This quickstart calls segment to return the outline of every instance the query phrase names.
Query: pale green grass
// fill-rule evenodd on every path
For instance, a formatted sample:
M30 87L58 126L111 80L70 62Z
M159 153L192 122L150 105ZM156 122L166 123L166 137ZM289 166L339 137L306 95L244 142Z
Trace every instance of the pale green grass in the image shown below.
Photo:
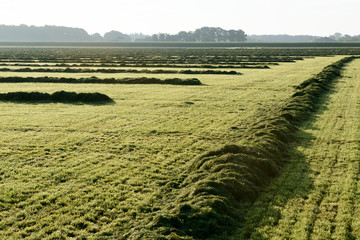
M170 204L163 190L172 179L182 174L187 162L205 152L217 148L223 144L234 144L244 141L241 137L247 125L251 123L270 106L282 104L293 92L293 87L319 72L324 67L340 59L341 57L309 59L295 63L288 63L265 70L246 70L242 76L203 76L199 78L206 86L121 85L103 84L35 84L29 83L1 84L1 92L26 91L52 92L60 90L83 92L100 92L106 94L115 100L117 104L100 106L57 104L30 104L0 103L0 129L1 133L0 158L0 237L26 238L30 239L90 236L97 237L110 235L117 236L144 228L166 204ZM97 74L98 77L109 77L109 74ZM231 129L232 126L242 126L242 129ZM74 74L80 78L87 74ZM26 72L24 76L34 76ZM115 77L124 77L122 73ZM197 76L184 75L188 78ZM53 76L46 72L45 76Z
M321 108L316 118L304 125L303 132L299 132L298 136L301 142L284 168L281 175L272 182L248 211L246 228L241 229L234 239L360 239L360 213L359 204L360 200L358 179L360 170L359 165L360 156L359 145L360 121L359 82L360 60L355 60L347 66L343 77L336 83L333 92L325 100L325 107Z

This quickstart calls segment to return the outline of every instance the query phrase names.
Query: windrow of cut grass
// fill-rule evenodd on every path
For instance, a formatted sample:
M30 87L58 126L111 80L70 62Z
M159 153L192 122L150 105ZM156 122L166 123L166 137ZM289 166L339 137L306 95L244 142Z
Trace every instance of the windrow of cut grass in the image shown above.
M174 204L168 210L157 217L152 223L152 230L157 231L166 236L171 237L180 236L198 239L208 239L225 233L241 222L242 211L247 202L254 200L262 188L269 180L277 175L287 156L289 143L294 142L294 134L299 124L308 118L315 109L316 104L324 93L328 91L331 84L341 73L343 65L351 61L356 57L346 57L324 68L320 73L297 86L295 92L282 107L272 110L272 117L268 117L255 122L245 137L250 144L244 145L227 145L215 151L208 152L191 162L188 169L177 182L172 182L174 189L180 189L179 195L175 197Z
M158 62L169 63L174 62L188 64L208 64L212 62L265 62L285 62L293 60L300 60L302 56L319 56L342 55L358 55L360 52L359 48L350 47L351 43L348 47L334 47L332 46L319 48L310 46L307 48L300 47L294 48L290 46L278 48L228 48L219 46L215 48L152 48L151 46L138 48L79 48L60 46L50 46L43 48L13 48L5 47L1 48L1 54L0 59L2 63L14 61L19 62L47 62L51 63L58 62L81 62L126 63L130 61L134 63L153 63Z
M235 71L227 71L205 70L179 70L181 71L159 69L153 70L143 69L139 70L135 69L108 69L110 68L105 69L75 68L20 68L16 69L6 68L0 68L0 72L52 72L75 73L139 73L162 74L218 74L233 75L237 75L242 74Z
M81 93L62 91L58 91L51 94L47 93L35 92L16 92L0 93L0 101L15 102L26 102L30 103L43 102L66 103L113 103L114 101L108 96L104 94L98 93Z
M224 64L218 65L221 63L201 65L197 64L140 64L108 63L51 63L45 63L41 62L33 63L23 63L9 62L7 63L0 63L0 66L7 67L70 67L109 67L114 68L118 67L125 68L123 67L142 68L146 67L149 68L192 68L199 69L197 68L214 69L221 69L228 68L232 69L239 68L262 69L266 69L271 68L267 65L280 65L276 62L246 62L239 64Z
M134 55L122 49L117 49L104 55L88 51L84 57L84 52L78 54L73 51L61 54L57 51L52 55L46 55L39 51L27 52L29 53L22 52L18 55L14 52L10 55L0 58L0 62L19 62L17 63L29 62L33 63L39 61L43 62L60 63L74 62L81 63L96 63L100 62L124 64L132 63L135 64L220 64L235 64L250 62L293 62L297 60L303 60L303 57L287 56L272 56L265 54L262 56L255 56L251 55L235 54L238 50L224 52L223 50L216 51L186 50L192 55L187 55L178 51L175 56L169 53L175 51L173 50L147 49ZM212 55L213 52L216 55Z
M46 76L42 77L0 77L0 83L70 83L75 84L86 83L109 84L159 84L182 85L203 85L198 79L194 78L189 79L171 78L163 80L156 78L141 77L139 78L124 78L120 79L110 78L101 79L96 77L84 78L79 78L49 77Z

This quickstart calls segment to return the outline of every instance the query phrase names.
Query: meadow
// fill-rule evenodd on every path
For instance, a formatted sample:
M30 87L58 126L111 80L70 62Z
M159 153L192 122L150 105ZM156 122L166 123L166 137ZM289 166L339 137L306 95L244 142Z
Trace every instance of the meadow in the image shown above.
M358 109L356 97L353 102L340 102L355 93L359 59L347 58L350 54L360 54L358 48L262 48L258 49L234 48L1 48L0 53L0 79L1 93L28 92L52 93L62 91L81 93L99 93L107 95L114 102L103 104L88 104L80 99L72 102L26 101L0 101L0 130L2 134L0 148L0 238L8 239L230 239L286 238L293 235L287 222L298 206L297 198L287 196L281 189L288 181L295 192L299 179L290 174L301 164L302 171L317 172L316 176L306 172L303 196L309 205L302 216L304 222L318 217L313 203L322 206L315 198L325 192L341 195L340 182L330 192L331 182L339 181L327 169L332 153L344 160L332 164L344 170L352 169L351 179L358 177L357 134L358 126L355 120ZM201 85L183 85L140 83L116 84L105 79L135 79L165 79L198 79ZM338 217L327 217L325 221L340 222L356 211L356 181L350 179L345 187L352 190L354 195L344 196L344 203L349 198L355 204L343 206L349 214ZM322 147L308 146L309 139L322 139L327 130L335 127L326 123L332 119L348 121L346 110L350 113L351 126L340 122L339 130L317 144ZM359 236L359 219L353 219L343 228L345 236ZM311 234L301 232L302 239L324 231L323 218L312 222ZM322 108L331 96L345 98L333 103L335 112L326 113ZM28 78L64 80L49 82L32 82ZM69 79L97 80L92 82L69 83ZM274 209L285 208L276 212L276 224L270 225ZM294 221L299 232L306 223ZM327 209L338 195L327 200L329 204L320 209ZM323 110L324 120L313 117ZM342 151L326 149L330 143ZM5 81L16 76L17 82ZM342 77L343 67L348 73ZM344 134L339 143L336 138Z
M281 173L271 184L266 187L255 202L248 210L246 214L246 227L239 230L232 239L360 239L359 202L359 133L359 106L358 87L360 61L357 59L345 67L342 77L336 81L330 91L322 100L316 115L301 125L301 130L296 135L300 142L292 145L288 161Z

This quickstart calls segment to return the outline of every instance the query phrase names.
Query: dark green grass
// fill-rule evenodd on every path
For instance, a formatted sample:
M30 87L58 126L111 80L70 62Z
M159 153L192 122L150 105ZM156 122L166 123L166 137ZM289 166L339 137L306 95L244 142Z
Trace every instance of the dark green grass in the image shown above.
M111 98L104 94L98 93L81 93L62 91L58 91L51 94L47 93L35 92L18 92L0 93L0 101L15 102L22 102L31 103L44 102L67 103L110 103L115 102Z
M43 77L0 77L0 82L3 83L70 83L75 84L86 83L109 84L158 84L181 85L203 85L199 80L195 78L187 79L174 78L162 80L157 78L149 78L145 77L137 78L128 78L118 79L112 78L100 79L96 77L84 78L66 78L48 77L47 76Z
M178 71L174 70L165 70L161 69L153 70L144 69L140 70L134 69L93 69L71 68L24 68L16 69L4 68L0 68L0 72L53 72L76 73L138 73L161 74L218 74L233 75L237 75L242 74L235 71L229 71L207 70L182 70Z
M106 68L118 67L147 68L178 68L185 69L190 68L197 69L201 68L210 69L235 69L239 68L262 69L266 69L271 68L266 65L280 65L276 62L248 62L229 64L229 63L218 65L215 64L213 65L208 64L204 65L169 64L141 64L133 63L129 64L121 63L64 63L58 63L54 65L51 65L44 63L39 64L34 62L24 63L9 62L7 63L2 62L0 65L5 67L0 71L7 71L12 69L6 67L12 66L35 67L66 67L70 69L69 71L73 70L69 67L108 67ZM156 70L145 70L147 71L151 71L151 73L155 73L160 70L165 71L173 71L178 72L174 70L166 70L158 69ZM128 70L136 71L136 69L125 69ZM223 72L228 72L226 71L220 71Z

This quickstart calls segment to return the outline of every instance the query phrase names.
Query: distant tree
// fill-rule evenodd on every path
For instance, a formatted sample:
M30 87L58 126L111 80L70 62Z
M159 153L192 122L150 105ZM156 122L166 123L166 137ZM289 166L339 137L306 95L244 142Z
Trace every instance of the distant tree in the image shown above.
M165 41L165 36L167 36L163 33L160 33L158 37L159 41Z
M0 41L91 41L91 36L83 29L79 28L75 28L55 26L45 26L39 27L33 26L29 26L22 24L24 25L16 26L0 25Z
M360 41L360 35L354 36L346 35L344 35L337 40L339 41Z
M157 34L153 34L151 37L153 41L159 41L158 35Z
M247 37L247 36L244 31L240 30L236 30L238 31L235 31L234 35L235 39L235 41L239 42L243 42L246 41Z
M204 28L197 29L195 30L195 34L199 36L198 41L203 42L215 42L215 38L214 33L211 28L207 27L202 27Z
M91 36L91 40L94 41L102 41L105 39L98 33L93 34Z
M177 34L178 36L178 41L179 41L183 42L188 41L188 33L184 31L182 31Z
M335 39L337 42L343 35L340 33L338 32L334 34L328 37Z
M351 36L346 34L346 35L343 36L338 40L343 41L352 41L352 37Z
M104 38L105 41L131 41L131 37L130 36L117 31L112 31L105 33Z
M143 33L130 33L132 34L128 34L132 40L133 41L147 41L151 40L151 36L142 34Z
M316 39L316 41L325 42L332 42L336 41L336 40L330 37L323 37Z

